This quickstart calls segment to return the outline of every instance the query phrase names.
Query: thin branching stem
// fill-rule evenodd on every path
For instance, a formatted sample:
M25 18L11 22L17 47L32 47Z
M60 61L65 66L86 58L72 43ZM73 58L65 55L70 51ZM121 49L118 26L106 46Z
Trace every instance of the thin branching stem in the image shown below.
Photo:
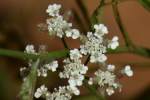
M78 6L79 7L82 14L88 26L89 29L91 25L90 22L90 18L86 7L83 2L83 0L76 0L76 2Z
M30 54L19 51L14 50L2 49L0 47L0 57L8 57L20 59L24 60L28 60L31 59L36 60L37 58L46 59L57 59L67 57L69 53L69 50L65 49L67 50L52 51L52 52L45 53L40 55ZM150 49L146 48L139 47L135 47L137 48L131 51L126 47L118 47L118 48L114 50L108 49L108 50L107 54L122 53L131 53L146 57L150 57Z
M62 58L67 56L69 52L69 50L65 50L53 51L51 52L38 55L25 53L20 51L13 50L3 49L0 48L0 57L4 56L7 57L15 58L24 60L28 60L31 59L36 60L37 58L46 59L55 59Z
M104 0L100 0L99 6L98 6L92 15L91 20L91 26L93 29L93 25L98 23L99 22L97 16L99 16L97 15L102 16L102 8L103 10L102 6L103 7L105 3Z
M69 49L69 48L66 42L64 37L61 39L63 44L65 48L65 49Z
M21 87L20 96L20 100L33 100L35 88L36 87L37 75L37 69L39 65L40 60L38 58L37 61L33 62L29 75L25 78L23 83Z
M119 13L118 6L118 1L117 0L113 0L112 7L114 14L115 19L122 34L125 40L125 42L126 46L130 48L131 46L132 48L133 44L129 36L127 31L126 31L122 22L121 17Z
M91 87L88 83L88 78L86 76L86 79L84 81L84 85L90 92L92 94L98 99L96 100L105 100L105 98L98 93L96 89L96 86L95 85L91 85Z
M78 14L77 11L74 10L76 9L72 9L73 15L75 19L75 20L78 24L80 28L81 28L85 35L86 31L87 32L85 24L83 23L81 18Z

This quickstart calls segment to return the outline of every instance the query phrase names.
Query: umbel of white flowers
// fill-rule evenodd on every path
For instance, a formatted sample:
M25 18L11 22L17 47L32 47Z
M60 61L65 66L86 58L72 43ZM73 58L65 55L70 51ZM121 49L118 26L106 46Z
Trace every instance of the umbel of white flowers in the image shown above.
M77 39L80 35L80 33L78 29L72 29L71 26L72 28L72 23L68 23L65 19L64 21L63 15L62 17L59 13L61 11L59 11L61 7L61 5L57 4L52 4L54 5L49 5L47 10L45 11L49 14L50 18L48 20L47 18L47 23L48 27L49 35L55 35L61 38L64 36L68 37L72 37L73 39Z
M107 56L105 55L107 51L108 48L115 50L119 45L118 38L119 37L115 36L111 39L113 40L106 39L106 34L108 34L108 30L106 26L102 24L95 24L94 27L95 31L93 32L87 32L87 36L80 34L79 30L77 29L72 28L72 23L68 23L60 14L61 5L59 4L51 4L53 5L49 5L47 10L46 11L50 17L47 21L48 29L50 37L52 35L59 37L60 38L61 38L65 36L69 38L70 36L73 40L74 39L80 38L81 42L82 43L78 49L76 48L72 49L69 54L69 58L64 59L63 64L64 62L64 70L61 72L59 72L59 77L63 79L65 78L68 79L68 85L64 86L59 86L59 89L55 88L53 92L50 92L46 86L45 85L41 85L41 87L37 88L37 89L34 95L36 99L37 98L43 97L47 100L69 100L71 99L73 95L79 95L80 91L78 87L83 85L83 81L85 78L85 74L87 74L88 68L88 66L83 64L81 60L83 56L90 56L90 63L95 63L99 65L101 64L105 66L102 67L101 65L98 69L94 74L94 76L89 78L88 84L91 85L95 84L99 86L100 90L102 89L107 95L111 95L115 92L115 88L121 90L121 85L118 80L118 74L115 74L115 65L110 64L106 65ZM44 64L39 67L37 71L37 76L41 77L45 77L47 76L47 72L50 71L55 72L59 66L58 62L59 61L55 60ZM123 75L127 75L129 77L133 76L133 72L130 66L128 64L127 66L119 72L118 73ZM25 51L26 53L39 55L40 53L41 52L36 52L33 45L27 45ZM21 68L20 71L26 70L26 68ZM30 67L30 62L29 65Z

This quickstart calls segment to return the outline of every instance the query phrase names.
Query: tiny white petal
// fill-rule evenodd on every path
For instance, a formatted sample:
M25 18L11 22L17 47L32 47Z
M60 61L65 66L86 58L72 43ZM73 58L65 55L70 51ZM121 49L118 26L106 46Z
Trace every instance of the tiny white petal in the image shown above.
M128 77L132 77L133 76L133 72L130 66L128 65L126 65L123 71L123 73L125 73Z
M67 37L71 37L72 36L72 32L67 30L66 32L65 32Z
M107 70L112 71L116 70L115 69L115 65L113 65L109 64L108 66L107 64Z
M114 50L115 49L119 46L119 44L118 40L119 40L117 36L114 36L111 41L108 45L108 48L110 48Z
M61 5L59 4L51 4L53 5L49 5L47 10L46 11L49 15L54 17L55 16L59 16L59 11L61 7Z
M25 52L31 54L36 54L34 47L34 45L27 45L25 49Z
M93 85L93 78L90 78L88 82L89 85Z
M115 93L113 92L115 92L113 88L110 87L106 89L107 94L110 96L113 94Z

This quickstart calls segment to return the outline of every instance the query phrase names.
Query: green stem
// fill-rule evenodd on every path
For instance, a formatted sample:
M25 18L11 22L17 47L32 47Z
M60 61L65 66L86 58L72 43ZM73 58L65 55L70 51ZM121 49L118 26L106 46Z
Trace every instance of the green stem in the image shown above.
M129 53L130 52L128 48L126 47L118 47L118 48L114 50L110 49L106 50L109 51L106 53L110 54L123 53Z
M141 47L134 46L134 49L130 51L134 54L137 54L141 56L150 57L150 49Z
M69 55L69 50L66 50L54 51L39 55L29 54L19 51L5 49L1 49L0 47L0 54L1 58L3 56L15 58L25 60L31 59L36 60L38 58L52 59L56 59L60 58L67 57L68 53ZM138 47L136 47L132 50L131 50L126 47L118 47L118 48L114 50L108 49L108 53L107 51L108 54L121 53L131 53L139 55L146 57L150 57L150 49L146 48Z
M61 39L65 48L65 49L69 49L69 48L66 42L64 37Z
M102 13L102 8L105 3L104 0L100 0L100 4L99 5L96 9L92 15L91 20L92 28L93 30L93 25L98 23L99 22L97 16L100 15L101 17Z
M87 65L90 59L90 55L88 55L87 59L85 61L84 65Z
M75 20L78 24L81 29L82 29L84 35L87 31L86 30L85 24L82 22L82 20L78 14L77 11L76 12L73 8L72 11L74 15Z
M114 14L115 19L122 34L125 40L126 46L128 47L132 47L132 45L133 45L131 40L130 39L126 30L124 29L123 24L121 20L121 19L118 8L117 6L118 2L117 0L113 0L112 7Z
M92 94L99 100L105 100L105 98L98 93L96 89L95 85L93 85L89 86L88 81L88 79L85 79L84 84L84 85L91 93Z
M55 51L43 54L39 55L32 54L28 54L23 52L11 50L3 49L0 48L0 56L5 56L19 59L26 60L31 59L36 60L38 58L55 59L65 57L67 56L69 51L67 50Z
M134 2L136 2L136 0L117 0L118 4L131 1ZM105 3L103 6L107 6L111 5L116 1L113 0L113 1Z
M87 23L89 29L91 25L90 23L90 20L87 9L86 8L84 4L83 5L83 0L76 0L76 4L77 2L79 9L80 7L81 13L82 13L85 20Z
M40 60L39 62L39 58L36 62L34 62L32 66L29 74L25 79L22 85L20 93L20 99L23 100L33 100L35 88L37 79L37 70Z

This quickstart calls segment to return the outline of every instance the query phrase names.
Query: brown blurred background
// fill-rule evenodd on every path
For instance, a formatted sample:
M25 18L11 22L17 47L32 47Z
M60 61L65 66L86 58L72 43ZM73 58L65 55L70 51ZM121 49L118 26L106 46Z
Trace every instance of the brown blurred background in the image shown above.
M37 27L37 24L45 22L47 15L45 12L49 3L60 3L63 5L64 11L74 10L81 18L85 26L85 30L87 31L87 26L79 8L75 1L76 0L0 0L0 47L10 49L17 50L21 50L23 51L26 44L33 44L37 46L41 44L47 45L49 51L64 49L60 39L56 38L50 38L46 32L40 32ZM150 100L150 99L140 99L140 97L145 96L150 96L150 59L135 55L131 54L110 54L107 62L115 64L120 67L126 64L130 64L133 66L134 74L133 78L126 78L121 79L121 83L123 84L123 88L121 93L117 92L112 96L107 99L110 100ZM132 40L136 45L145 47L150 48L150 13L146 10L135 0L127 1L119 4L119 13L120 11L122 21ZM20 88L21 82L21 78L19 74L19 68L27 64L19 60L1 57L0 58L0 100L16 100ZM122 36L117 25L113 16L112 10L111 6L106 6L104 9L103 21L108 28L110 32L109 37L117 34L120 38L120 45L124 45L123 37ZM88 10L90 17L93 12L98 5L100 0L83 0ZM67 40L71 48L78 46L78 41ZM49 77L46 82L52 85L51 81L55 79L54 83L60 83L60 81L56 78ZM73 26L82 30L80 31L84 31L77 22L74 16L71 21L76 24ZM52 74L53 77L57 74Z

